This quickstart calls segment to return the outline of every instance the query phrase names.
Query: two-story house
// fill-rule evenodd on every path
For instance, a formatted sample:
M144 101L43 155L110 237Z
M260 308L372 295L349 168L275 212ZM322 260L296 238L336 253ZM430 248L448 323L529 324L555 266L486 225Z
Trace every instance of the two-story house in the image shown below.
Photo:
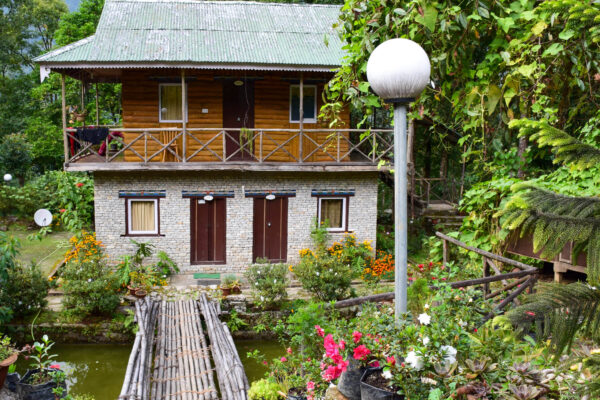
M259 258L292 263L298 261L298 251L311 245L310 232L316 222L327 220L333 238L339 241L346 232L354 232L359 240L376 240L378 162L392 147L391 132L350 129L349 110L342 110L343 126L331 127L317 118L323 102L323 90L344 56L340 39L332 27L338 18L339 6L228 1L163 0L107 0L95 35L37 57L43 78L51 72L62 74L65 171L90 171L94 174L96 233L113 260L132 251L131 238L152 243L169 254L187 272L239 272ZM81 81L82 93L96 83L120 83L122 87L122 126L110 127L110 134L68 126L64 90L65 75Z

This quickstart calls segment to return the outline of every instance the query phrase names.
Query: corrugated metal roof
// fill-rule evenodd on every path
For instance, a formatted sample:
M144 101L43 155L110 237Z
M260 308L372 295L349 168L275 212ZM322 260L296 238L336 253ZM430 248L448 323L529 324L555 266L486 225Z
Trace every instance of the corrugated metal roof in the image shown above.
M95 35L65 47L54 50L36 59L40 64L101 63L164 63L237 64L319 66L328 67L340 65L343 55L341 41L332 26L338 18L340 7L335 5L322 5L267 3L231 1L161 0L107 0Z

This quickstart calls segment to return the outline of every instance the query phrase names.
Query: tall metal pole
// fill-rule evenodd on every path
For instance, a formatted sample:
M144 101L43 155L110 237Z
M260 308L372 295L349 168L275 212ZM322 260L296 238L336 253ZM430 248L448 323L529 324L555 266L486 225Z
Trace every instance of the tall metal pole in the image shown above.
M406 105L401 103L394 103L394 177L395 213L395 314L396 322L398 322L401 315L407 312L407 233L408 229L407 206L407 164L406 160L407 152L407 121L406 117L407 109Z

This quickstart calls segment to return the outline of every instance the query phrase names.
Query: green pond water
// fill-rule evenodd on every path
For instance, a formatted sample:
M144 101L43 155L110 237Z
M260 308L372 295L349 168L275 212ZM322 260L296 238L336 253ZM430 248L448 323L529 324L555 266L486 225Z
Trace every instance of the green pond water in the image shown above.
M97 344L63 345L58 344L53 347L51 352L58 355L56 362L61 365L61 369L70 374L68 385L70 394L89 394L94 396L96 400L112 400L117 398L120 392L131 348L131 345L103 345ZM282 355L282 348L276 341L238 340L236 346L250 382L262 378L266 370L264 366L246 357L247 352L258 349L269 359ZM17 366L17 372L23 375L26 371L31 361L20 357Z

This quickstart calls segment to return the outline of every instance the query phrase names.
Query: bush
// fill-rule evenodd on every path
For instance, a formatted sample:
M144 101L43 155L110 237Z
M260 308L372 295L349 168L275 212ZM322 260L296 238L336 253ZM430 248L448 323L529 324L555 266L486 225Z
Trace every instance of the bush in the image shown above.
M278 400L279 396L278 392L282 389L280 385L272 380L266 379L263 379L253 382L248 392L248 398L251 400Z
M323 227L318 227L313 231L312 236L316 246L316 250L304 249L300 251L301 262L291 270L298 278L303 288L311 293L318 299L322 301L340 300L353 294L351 288L351 281L362 274L365 267L370 261L373 250L369 242L358 243L354 234L347 234L341 242L336 242L330 247L325 246L329 239L327 232Z
M81 318L93 314L112 314L121 301L118 292L119 287L117 277L108 265L100 242L96 241L94 234L83 232L80 237L75 236L70 240L73 247L66 255L66 264L61 272L62 286L64 293L63 305L66 312L71 315Z
M0 304L7 307L12 310L13 317L21 317L33 314L47 305L46 297L51 284L48 280L42 273L38 266L34 264L29 267L17 264L13 269L9 270L7 279L3 283L0 289Z
M283 264L276 264L265 263L261 264L256 264L252 266L246 271L245 275L248 282L253 291L253 299L256 305L264 309L277 306L287 299L287 293L286 289L288 285L289 281L287 274L288 268Z

